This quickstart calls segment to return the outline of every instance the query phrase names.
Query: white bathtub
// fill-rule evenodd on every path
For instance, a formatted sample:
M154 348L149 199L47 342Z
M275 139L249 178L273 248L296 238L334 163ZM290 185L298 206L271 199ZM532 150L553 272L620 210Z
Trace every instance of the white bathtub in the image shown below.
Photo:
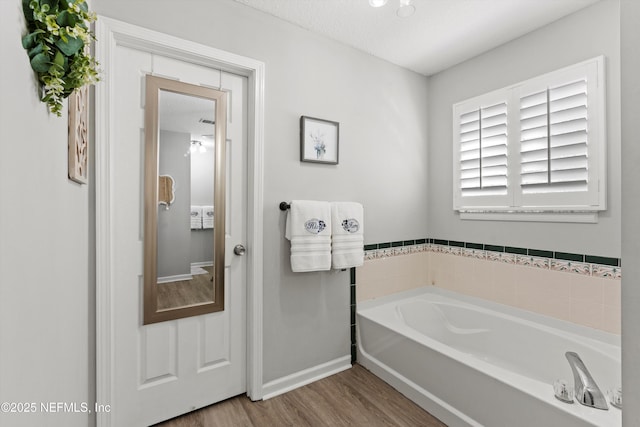
M610 405L607 411L587 407L578 403L566 404L554 398L553 381L563 379L573 386L573 374L564 353L570 350L578 353L603 393L621 385L620 340L618 336L505 306L430 287L426 287L378 299L359 303L357 309L358 341L358 362L382 378L415 402L450 426L524 427L531 426L621 426L621 410Z

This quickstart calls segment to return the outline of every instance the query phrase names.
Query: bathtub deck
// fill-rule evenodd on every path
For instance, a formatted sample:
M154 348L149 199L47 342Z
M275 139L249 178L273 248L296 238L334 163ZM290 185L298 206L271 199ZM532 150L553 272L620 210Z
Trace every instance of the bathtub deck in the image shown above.
M156 427L241 427L292 426L349 426L446 427L445 425L365 369L356 363L353 368L271 399L253 403L245 396L239 396L157 425Z

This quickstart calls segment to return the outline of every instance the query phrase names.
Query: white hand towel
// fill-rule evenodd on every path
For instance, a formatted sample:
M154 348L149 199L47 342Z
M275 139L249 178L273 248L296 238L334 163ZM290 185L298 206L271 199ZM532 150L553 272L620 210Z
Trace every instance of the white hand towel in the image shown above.
M360 266L364 264L364 244L363 207L360 203L350 202L334 202L331 204L332 214L332 269L342 269Z
M191 206L190 211L190 228L193 229L202 229L202 207L200 206Z
M203 206L202 209L202 228L205 229L210 229L214 228L214 207L212 206Z
M292 271L297 272L324 271L331 269L331 206L328 202L293 200L291 204L287 216L285 237L291 241L291 263Z

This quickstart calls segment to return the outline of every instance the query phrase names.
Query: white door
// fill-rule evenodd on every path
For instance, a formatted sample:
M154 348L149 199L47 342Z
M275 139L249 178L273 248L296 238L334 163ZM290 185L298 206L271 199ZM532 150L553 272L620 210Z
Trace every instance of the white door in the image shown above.
M246 78L118 45L113 56L115 63L113 75L109 77L112 98L111 120L114 124L110 154L113 240L111 257L112 311L112 377L111 426L147 426L245 392L246 384L246 262L244 257L233 255L233 246L246 242ZM228 90L226 241L225 266L225 311L142 326L143 255L144 79L148 73L195 84Z

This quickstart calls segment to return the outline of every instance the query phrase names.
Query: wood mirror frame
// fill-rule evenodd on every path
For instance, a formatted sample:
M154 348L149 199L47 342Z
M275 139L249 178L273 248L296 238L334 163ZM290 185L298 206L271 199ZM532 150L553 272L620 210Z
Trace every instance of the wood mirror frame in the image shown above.
M225 255L226 170L226 136L227 94L223 91L150 75L146 75L145 109L145 145L144 202L144 266L143 325L220 311L224 311ZM209 301L163 309L158 309L158 259L158 184L160 123L159 118L160 96L161 91L171 92L210 100L215 103L215 147L213 204L215 208L213 236L213 299Z

